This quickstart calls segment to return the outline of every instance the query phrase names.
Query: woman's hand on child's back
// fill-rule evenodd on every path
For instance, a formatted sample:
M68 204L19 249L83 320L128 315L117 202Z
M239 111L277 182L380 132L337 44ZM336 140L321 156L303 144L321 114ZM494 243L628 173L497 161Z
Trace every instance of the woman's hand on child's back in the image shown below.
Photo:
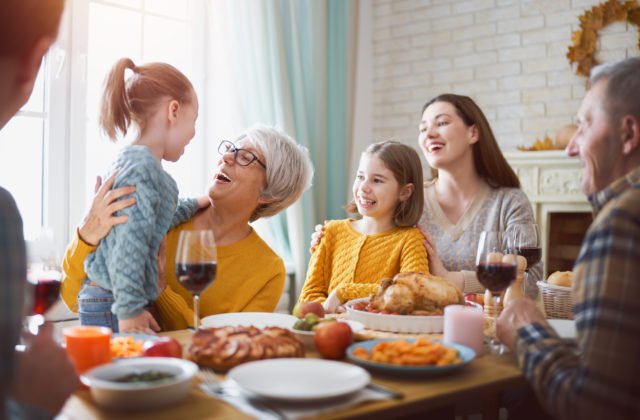
M441 277L445 277L448 272L444 266L436 251L435 242L432 237L430 233L422 226L418 226L418 227L424 238L423 244L426 250L429 264L429 269L430 273Z
M421 226L417 226L425 239L423 244L427 252L429 267L429 272L434 275L444 278L448 280L458 287L461 291L464 290L464 279L461 272L449 271L446 268L437 253L434 240L429 232Z
M161 330L160 326L148 311L144 310L138 315L132 318L118 321L119 331L122 333L141 333L154 335Z
M324 225L328 222L325 220L323 224L317 224L314 229L315 229L311 236L310 247L310 253L314 253L315 249L320 242L324 232Z
M96 184L96 193L88 213L86 214L78 232L81 240L90 245L95 246L106 236L114 225L124 223L128 220L126 215L116 216L115 212L134 205L136 201L133 196L118 200L120 198L135 192L135 186L124 186L112 190L113 185L118 171L117 170L102 183L100 177L97 177Z

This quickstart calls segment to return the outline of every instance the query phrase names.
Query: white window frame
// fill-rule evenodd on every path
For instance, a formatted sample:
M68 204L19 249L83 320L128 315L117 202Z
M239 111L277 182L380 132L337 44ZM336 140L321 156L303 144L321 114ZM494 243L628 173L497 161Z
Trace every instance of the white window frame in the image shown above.
M89 2L114 5L108 1L94 0L73 0L68 2L64 12L57 41L47 55L51 63L48 67L49 85L44 87L47 92L45 109L50 110L45 129L45 161L44 176L43 225L51 227L55 234L55 249L61 256L88 208L85 185L88 178L95 175L88 170L85 162L86 144L84 111L86 107L87 84L86 79L87 66ZM183 157L190 169L190 179L187 186L191 196L204 193L211 167L211 158L207 158L215 146L206 144L206 102L203 97L200 101L200 113L197 138L188 146L198 150L189 157ZM204 57L201 63L195 63L196 74L190 78L199 92L205 92ZM201 20L196 22L196 37L193 48L204 51L204 26L207 14L202 11Z

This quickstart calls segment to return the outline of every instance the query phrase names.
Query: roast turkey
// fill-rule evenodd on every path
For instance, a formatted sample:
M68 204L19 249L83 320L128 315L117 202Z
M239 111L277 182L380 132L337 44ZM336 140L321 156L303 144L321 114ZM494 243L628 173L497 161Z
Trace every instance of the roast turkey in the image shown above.
M398 273L391 279L383 279L377 291L371 295L370 300L371 307L378 310L394 313L420 315L439 315L443 314L444 307L451 304L464 304L464 299L462 293L456 286L444 279L433 275L411 272Z

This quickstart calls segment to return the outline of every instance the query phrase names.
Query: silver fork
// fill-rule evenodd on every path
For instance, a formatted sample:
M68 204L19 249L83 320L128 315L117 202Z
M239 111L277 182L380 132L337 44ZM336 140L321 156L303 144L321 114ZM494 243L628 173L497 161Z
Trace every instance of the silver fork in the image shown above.
M213 370L204 368L200 370L201 383L200 388L206 393L213 396L220 397L240 398L241 399L258 411L267 412L279 420L285 420L286 416L275 407L263 401L251 397L230 392L224 388L223 384L217 377Z
M224 393L224 389L222 386L221 382L213 371L209 369L201 369L200 372L201 383L200 386L202 390L206 393L210 394L223 395Z

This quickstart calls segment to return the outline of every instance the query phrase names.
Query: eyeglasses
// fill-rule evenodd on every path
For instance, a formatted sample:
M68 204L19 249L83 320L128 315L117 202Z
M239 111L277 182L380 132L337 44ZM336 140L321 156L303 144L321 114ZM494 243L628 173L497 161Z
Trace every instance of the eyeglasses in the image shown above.
M257 161L265 170L267 166L252 152L248 150L236 147L231 141L224 140L219 144L218 152L222 155L229 153L233 153L235 162L242 166L246 166L250 165L253 161Z

